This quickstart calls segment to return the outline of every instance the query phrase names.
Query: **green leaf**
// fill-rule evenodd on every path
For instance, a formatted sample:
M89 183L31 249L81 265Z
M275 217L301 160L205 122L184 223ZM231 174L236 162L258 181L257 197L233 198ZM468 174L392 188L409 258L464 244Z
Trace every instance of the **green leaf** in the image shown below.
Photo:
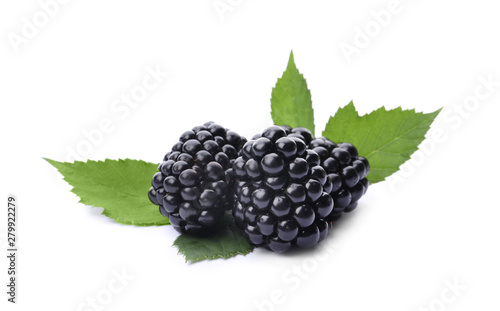
M138 226L169 225L168 219L160 214L158 207L150 202L148 196L152 178L157 170L157 164L150 163L139 160L126 159L98 161L89 160L85 162L77 161L73 163L56 161L49 159L45 159L63 175L66 182L73 186L72 192L80 197L80 202L85 204L104 208L103 214L113 219L118 223Z
M387 177L396 172L403 163L407 161L418 148L419 144L423 141L430 126L441 110L426 114L418 113L413 110L402 110L400 107L389 111L383 107L363 116L359 116L352 101L347 106L338 109L334 117L330 118L322 135L336 142L349 142L356 146L360 155L366 157L370 163L371 169L368 178L371 183L376 183L382 181Z
M221 224L221 228L215 235L207 237L197 237L186 234L181 235L175 240L173 245L177 247L180 254L183 254L187 262L198 262L203 260L220 258L225 259L239 255L245 255L249 253L253 250L253 246L247 241L242 232L234 223L232 217L226 216Z
M281 125L288 125L292 127L306 127L314 134L314 112L312 106L311 94L304 77L298 70L294 61L293 52L291 52L287 68L282 77L278 79L275 87L272 91L271 102L271 113L274 124Z

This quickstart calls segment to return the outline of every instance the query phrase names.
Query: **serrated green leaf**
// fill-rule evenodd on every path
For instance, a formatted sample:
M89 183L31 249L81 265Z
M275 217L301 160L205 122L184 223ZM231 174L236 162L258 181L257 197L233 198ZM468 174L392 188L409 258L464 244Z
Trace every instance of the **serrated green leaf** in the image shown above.
M140 160L122 159L117 160L93 161L89 160L85 162L77 161L73 163L56 161L49 159L45 159L61 173L65 181L74 187L71 191L80 197L80 202L85 204L104 208L103 214L122 224L141 226L165 225L169 224L168 219L161 215L157 206L149 202L148 193L153 175L157 172L158 165Z
M389 111L382 107L364 116L360 116L351 101L347 106L338 109L334 117L330 118L322 135L336 142L349 142L356 146L360 155L366 157L370 163L371 169L368 178L371 183L377 183L396 172L403 163L410 159L411 155L418 149L419 144L423 141L430 126L441 110L426 114L418 113L413 110L404 110L400 107Z
M288 125L292 127L306 127L314 134L314 112L312 106L311 94L304 77L298 70L295 64L294 59L293 52L291 52L287 67L282 77L277 80L276 86L272 89L271 106L271 113L274 124L281 125Z
M207 237L198 237L186 234L182 234L175 240L173 245L177 247L180 254L184 255L186 262L197 262L205 260L218 259L218 258L225 259L239 255L245 255L249 253L253 250L253 246L248 243L241 230L237 228L232 219L232 217L225 217L221 225L221 228L215 235Z

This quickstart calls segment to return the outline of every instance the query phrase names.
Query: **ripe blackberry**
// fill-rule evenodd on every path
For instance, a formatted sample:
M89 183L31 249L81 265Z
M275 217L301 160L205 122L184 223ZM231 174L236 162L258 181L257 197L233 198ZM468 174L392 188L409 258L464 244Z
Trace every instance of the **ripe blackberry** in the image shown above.
M235 203L233 207L233 215L236 223L244 232L249 241L256 246L263 246L276 252L284 252L295 246L303 248L312 247L328 235L328 224L324 219L332 212L334 204L332 197L323 189L328 185L328 179L325 170L319 165L319 161L309 161L314 157L319 159L319 155L310 150L306 150L305 139L312 138L312 134L306 129L297 130L275 126L271 126L245 144L241 150L240 155L233 163L233 172L236 178Z
M179 140L165 156L152 180L152 186L149 192L149 198L154 204L159 205L160 212L167 217L172 225L178 232L202 235L210 233L218 223L226 209L231 209L234 194L231 186L232 182L232 164L242 146L246 142L245 138L213 122L207 122L201 126L197 126L181 135Z
M366 178L370 170L370 166L367 159L359 155L357 150L351 143L342 143L336 144L324 137L320 137L310 141L308 147L320 156L320 164L326 172L331 182L331 187L325 189L332 197L334 201L334 207L332 213L325 219L330 222L336 220L345 212L350 212L356 208L357 202L366 192L370 182Z
M336 220L341 217L343 212L350 212L357 207L357 202L366 192L370 182L366 178L370 170L370 166L366 158L359 156L356 148L351 143L340 143L338 145L324 137L320 137L316 139L308 129L302 127L292 128L288 126L281 126L287 134L287 137L294 137L302 139L306 144L308 148L307 162L320 164L327 173L329 181L327 181L324 187L325 191L329 193L334 200L334 208L331 215L325 218L329 222Z

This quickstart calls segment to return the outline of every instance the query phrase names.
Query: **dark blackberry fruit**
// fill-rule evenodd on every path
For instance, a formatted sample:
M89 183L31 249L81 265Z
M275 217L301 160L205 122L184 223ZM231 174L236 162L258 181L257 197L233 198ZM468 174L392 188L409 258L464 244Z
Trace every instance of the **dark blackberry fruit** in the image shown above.
M312 133L306 128L302 127L296 127L292 129L291 128L291 133L288 135L293 135L294 137L298 137L302 139L306 144L309 144L313 139L314 138Z
M349 143L342 143L336 144L324 137L320 137L311 141L308 147L317 152L320 156L320 164L326 172L331 183L331 187L329 193L334 201L334 207L332 213L325 219L329 222L337 220L345 212L350 212L356 208L358 200L366 193L369 183L366 177L370 170L370 166L366 158L359 156L356 147Z
M334 202L332 198L325 190L331 187L326 171L320 166L320 156L312 150L306 150L305 140L311 142L312 134L306 129L294 129L275 126L271 126L245 144L241 150L240 155L233 163L233 170L236 180L235 203L233 207L233 215L236 223L244 232L246 237L253 245L262 246L279 253L287 251L292 247L308 248L314 246L328 235L328 224L324 218L330 215L334 207Z
M179 140L165 156L163 162L159 165L158 172L153 176L152 185L149 194L150 201L159 206L161 214L168 218L173 227L179 232L203 235L212 233L226 210L232 208L234 194L232 164L236 158L239 151L246 142L245 138L213 122L208 122L183 133Z

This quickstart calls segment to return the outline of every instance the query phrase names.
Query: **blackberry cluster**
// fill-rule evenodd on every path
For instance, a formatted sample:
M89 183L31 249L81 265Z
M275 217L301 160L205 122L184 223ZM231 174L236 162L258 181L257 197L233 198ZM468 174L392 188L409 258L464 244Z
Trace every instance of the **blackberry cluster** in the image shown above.
M243 137L213 122L208 122L183 133L179 140L165 156L153 178L149 196L150 200L159 207L161 213L168 218L175 229L181 233L204 235L212 233L226 210L231 209L236 225L242 229L250 242L257 246L263 246L275 252L284 252L295 246L302 248L312 247L327 236L332 223L344 213L352 211L361 197L367 190L369 183L366 177L370 170L370 165L364 157L359 156L356 148L348 143L337 144L323 137L315 138L309 130L301 127L271 126L248 141Z
M227 129L213 122L208 122L183 133L179 140L165 156L152 180L152 186L149 192L149 198L154 204L159 205L160 212L166 217L178 232L202 235L211 233L219 222L226 209L231 209L234 195L232 187L232 164L246 139L235 132Z
M349 143L341 143L337 144L324 137L315 138L309 130L301 127L293 128L286 126L281 126L287 134L287 137L294 137L299 138L305 142L308 147L307 152L314 151L319 157L318 159L312 152L309 161L321 165L327 173L329 179L331 183L331 188L329 187L327 192L330 194L334 201L334 207L332 213L324 219L330 223L340 218L344 212L352 212L357 206L357 202L366 192L369 185L369 181L366 177L370 170L370 165L366 158L359 156L356 147Z
M332 197L334 201L334 207L332 213L325 219L329 222L334 221L341 217L344 212L350 212L356 208L358 200L365 194L369 185L369 181L366 177L370 170L370 165L366 158L359 156L356 148L351 143L342 143L336 144L324 137L311 140L307 146L320 157L316 160L325 170L332 185L331 189L329 193Z
M324 220L333 212L334 202L330 195L332 184L325 170L320 165L320 157L315 151L307 149L306 141L312 141L312 135L307 129L271 126L245 144L241 150L240 155L233 163L233 172L236 177L235 203L233 207L233 215L236 223L244 232L250 242L258 246L264 246L276 252L285 252L293 246L304 248L313 246L326 237L328 233L328 223Z

